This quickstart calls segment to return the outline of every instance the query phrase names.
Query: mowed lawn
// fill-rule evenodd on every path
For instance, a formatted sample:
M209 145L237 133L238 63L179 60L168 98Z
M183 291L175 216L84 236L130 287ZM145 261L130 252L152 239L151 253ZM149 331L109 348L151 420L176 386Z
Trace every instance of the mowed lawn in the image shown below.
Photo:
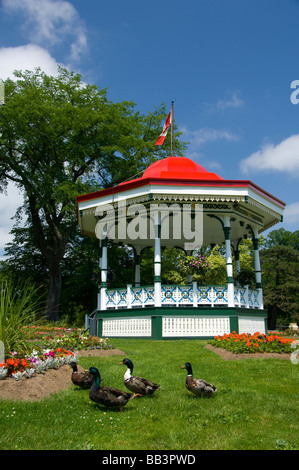
M205 347L207 340L163 340L159 341L132 339L111 339L110 343L123 351L134 363L134 374L145 377L161 385L161 389L151 397L137 397L127 403L123 413L115 409L108 409L91 401L88 390L81 390L71 384L68 389L39 402L27 402L4 400L0 401L0 424L1 432L0 449L52 449L131 450L279 450L299 450L299 364L294 364L289 360L264 358L226 361ZM104 385L125 389L123 378L126 367L118 365L124 356L110 356L101 358L80 358L79 362L85 369L95 365L100 371ZM194 396L185 388L186 370L180 368L187 360L192 364L194 376L212 382L219 390L211 399L201 399Z

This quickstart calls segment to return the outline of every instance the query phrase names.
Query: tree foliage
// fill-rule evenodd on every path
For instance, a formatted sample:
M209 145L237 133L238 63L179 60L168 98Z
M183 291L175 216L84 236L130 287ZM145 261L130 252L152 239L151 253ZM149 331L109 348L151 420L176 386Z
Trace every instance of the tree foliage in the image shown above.
M23 213L27 219L28 236L32 245L41 255L48 274L48 293L46 313L49 319L55 320L59 318L59 308L61 289L61 265L77 227L75 199L77 195L113 185L130 178L143 170L153 161L168 154L170 146L169 139L161 149L157 149L154 144L161 130L161 122L165 115L165 106L161 106L150 113L143 115L135 110L135 104L131 102L112 103L107 97L107 90L82 83L80 75L61 68L57 77L48 76L40 70L21 72L15 72L16 81L8 79L5 83L6 100L0 111L0 189L5 190L9 182L15 183L22 191L24 195ZM177 140L176 147L182 153L186 146ZM17 235L26 237L26 231Z
M299 320L299 291L298 287L299 271L299 252L291 246L277 245L261 252L262 266L262 275L264 291L264 303L269 312L269 328L275 330L278 318L284 323Z

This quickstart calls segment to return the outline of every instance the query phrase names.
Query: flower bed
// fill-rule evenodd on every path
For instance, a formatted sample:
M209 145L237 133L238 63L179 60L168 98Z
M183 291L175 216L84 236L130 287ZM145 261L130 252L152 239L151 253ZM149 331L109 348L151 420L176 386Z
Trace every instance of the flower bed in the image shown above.
M37 340L45 338L47 335L52 334L54 335L59 334L63 334L61 333L67 334L67 333L71 334L75 331L77 331L73 328L70 328L47 325L36 325L24 326L22 327L22 331L24 334L27 340Z
M65 334L63 335L59 334L55 336L47 336L45 339L45 346L52 348L60 347L65 348L69 350L104 349L110 349L113 347L107 344L108 338L105 339L90 335L86 332L82 334L79 332L75 332L71 334Z
M285 338L277 334L273 334L267 335L257 332L253 334L239 334L232 332L233 333L217 336L209 342L212 346L222 348L230 351L236 354L247 353L291 353L292 351L291 344L295 341L291 338Z
M72 361L77 361L78 359L75 353L63 348L57 348L53 349L34 350L29 354L23 357L19 357L17 352L12 352L10 357L8 357L4 363L0 363L0 380L9 377L19 380L23 377L30 378L35 373L42 373L49 369L56 369L64 364L68 364Z
M43 342L43 348L36 347L31 353L26 355L16 352L12 352L5 362L0 364L0 380L9 377L19 380L23 377L29 378L36 373L41 373L52 368L56 369L64 364L68 364L72 361L78 362L76 351L89 350L102 350L113 349L113 347L107 343L108 339L99 338L91 335L87 332L82 334L80 329L70 329L59 327L53 327L50 331L54 334L46 336L46 331L49 331L49 327L44 328L40 327L27 327L23 329L27 334L27 339L32 338L32 334L39 336L39 343Z

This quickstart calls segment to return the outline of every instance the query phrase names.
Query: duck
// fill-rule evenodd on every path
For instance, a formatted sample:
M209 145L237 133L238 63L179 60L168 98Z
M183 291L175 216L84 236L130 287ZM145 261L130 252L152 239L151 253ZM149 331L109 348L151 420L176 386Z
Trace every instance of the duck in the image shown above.
M137 393L143 396L148 395L152 395L156 390L160 389L160 385L152 382L144 378L132 375L134 366L131 360L126 358L118 365L126 365L127 369L124 375L124 383L127 388L132 392Z
M185 362L185 364L180 368L183 369L187 369L187 373L188 373L185 384L186 388L197 396L210 398L215 392L217 392L217 388L213 385L202 379L197 379L193 377L192 367L190 363L189 362Z
M71 362L70 365L72 367L73 371L71 377L73 384L78 386L82 388L83 389L89 389L91 386L94 378L92 374L88 370L78 371L77 363L75 362Z
M131 399L135 398L136 394L134 393L128 393L124 391L120 390L116 388L105 386L101 387L101 378L99 370L95 367L89 367L89 372L94 376L94 380L90 389L89 394L90 399L95 402L104 405L108 407L118 407L122 413L123 412L123 408L127 403Z

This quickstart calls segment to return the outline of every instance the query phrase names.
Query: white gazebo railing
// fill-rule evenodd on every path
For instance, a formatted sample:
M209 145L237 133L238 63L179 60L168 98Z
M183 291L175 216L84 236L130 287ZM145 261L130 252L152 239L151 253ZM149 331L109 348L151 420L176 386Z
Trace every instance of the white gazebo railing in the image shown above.
M133 287L129 285L125 288L113 289L102 289L101 293L105 298L101 300L100 304L103 310L118 309L144 308L148 306L174 307L181 307L186 306L193 307L208 306L212 307L217 306L228 306L228 291L226 285L214 286L198 286L195 281L190 285L161 285L161 294L159 299L155 299L155 286ZM234 287L234 305L238 307L253 308L262 308L262 296L260 290L252 290L247 287Z

